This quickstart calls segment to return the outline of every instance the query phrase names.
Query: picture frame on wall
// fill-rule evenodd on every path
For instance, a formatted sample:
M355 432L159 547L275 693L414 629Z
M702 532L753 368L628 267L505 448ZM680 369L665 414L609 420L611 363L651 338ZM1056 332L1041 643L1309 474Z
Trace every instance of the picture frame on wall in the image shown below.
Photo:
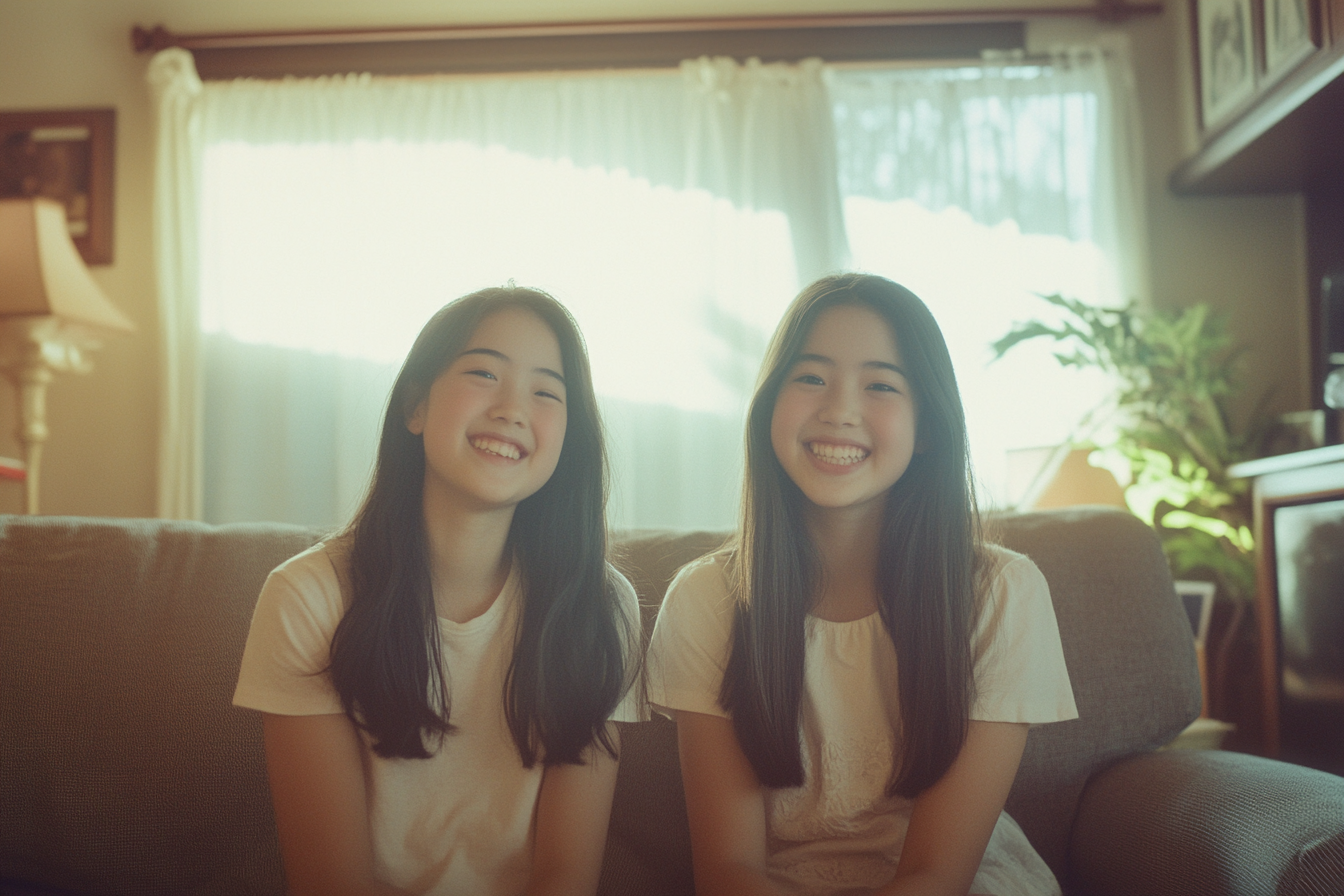
M1224 121L1253 95L1255 84L1255 57L1251 0L1195 0L1196 43L1200 89L1200 107L1202 123L1206 130Z
M47 197L60 202L65 208L70 235L86 264L110 264L112 258L115 109L77 109L69 110L0 112L0 198Z
M1273 78L1287 72L1317 49L1317 40L1311 0L1262 0L1262 32L1264 36L1264 60L1266 77Z

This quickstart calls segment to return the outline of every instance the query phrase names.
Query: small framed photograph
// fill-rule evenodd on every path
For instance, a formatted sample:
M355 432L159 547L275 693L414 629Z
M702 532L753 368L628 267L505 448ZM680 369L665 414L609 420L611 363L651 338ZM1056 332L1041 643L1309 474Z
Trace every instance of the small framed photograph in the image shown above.
M1251 0L1194 0L1201 117L1204 128L1213 127L1225 120L1253 95L1255 83L1255 59Z
M1264 59L1266 76L1272 78L1285 73L1312 53L1317 47L1312 11L1312 0L1262 0L1262 32L1264 36Z
M112 258L115 109L84 109L74 110L0 112L0 198L47 197L59 201L65 208L69 232L86 264L109 264Z
M1182 603L1190 622L1195 643L1201 647L1206 643L1211 620L1216 587L1214 583L1202 581L1178 580L1174 582L1176 592Z
M1206 647L1211 623L1216 587L1214 583L1201 581L1178 580L1174 583L1176 593L1190 622L1196 655L1196 662L1200 680L1202 696L1201 717L1208 717L1210 709L1211 688L1209 679Z

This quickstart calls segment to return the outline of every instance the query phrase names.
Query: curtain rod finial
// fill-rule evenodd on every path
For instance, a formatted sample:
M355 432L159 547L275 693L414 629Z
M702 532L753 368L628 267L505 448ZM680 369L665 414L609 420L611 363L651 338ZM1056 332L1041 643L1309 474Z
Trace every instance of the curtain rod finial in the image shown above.
M132 28L131 39L135 52L140 53L151 51L155 52L176 45L175 37L162 25L157 25L150 29L137 25Z

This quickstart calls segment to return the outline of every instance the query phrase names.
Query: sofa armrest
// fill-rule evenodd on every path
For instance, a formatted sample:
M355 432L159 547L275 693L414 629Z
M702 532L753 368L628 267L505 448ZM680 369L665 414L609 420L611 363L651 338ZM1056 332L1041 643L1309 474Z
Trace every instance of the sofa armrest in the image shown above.
M1159 894L1274 894L1284 896L1337 894L1344 875L1344 778L1298 766L1239 753L1177 750L1146 754L1128 759L1093 777L1082 796L1069 847L1069 890L1097 896Z

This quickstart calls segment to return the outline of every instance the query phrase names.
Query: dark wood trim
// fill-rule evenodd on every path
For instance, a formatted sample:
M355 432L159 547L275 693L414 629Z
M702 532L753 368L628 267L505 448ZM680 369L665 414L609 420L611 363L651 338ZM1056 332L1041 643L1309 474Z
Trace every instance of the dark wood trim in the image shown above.
M665 33L345 44L247 47L192 50L198 73L204 79L307 77L355 72L389 75L516 72L646 68L675 68L683 59L704 56L756 57L766 62L796 60L815 55L835 62L877 59L975 59L986 49L1013 50L1025 47L1025 27L1020 21L955 25L891 26L857 30L699 32L695 33Z
M1023 49L1026 19L1087 16L1112 21L1161 12L1161 4L1100 0L1094 4L1071 7L722 18L672 19L348 30L176 34L161 26L132 28L132 44L139 53L177 46L192 51L201 78L310 76L354 72L410 74L674 67L683 59L705 55L759 58L768 62L819 56L830 61L977 58L984 49Z
M161 25L148 29L137 25L132 28L132 42L137 53L175 46L190 50L271 46L327 45L357 43L399 43L423 41L673 33L699 33L721 31L802 30L1015 21L1048 17L1091 17L1112 22L1124 21L1135 16L1161 13L1162 3L1130 3L1125 0L1098 0L1093 4L1068 7L1043 6L1008 9L933 10L868 13L589 21L358 29L331 29L304 31L232 32L175 34Z
M1326 276L1337 277L1344 273L1344 136L1337 143L1335 177L1332 181L1319 183L1304 192L1309 342L1312 407L1323 410L1327 416L1327 443L1344 442L1344 432L1341 427L1344 411L1327 409L1324 402L1324 382L1332 366L1327 363L1324 350L1323 325L1324 308L1323 281Z

